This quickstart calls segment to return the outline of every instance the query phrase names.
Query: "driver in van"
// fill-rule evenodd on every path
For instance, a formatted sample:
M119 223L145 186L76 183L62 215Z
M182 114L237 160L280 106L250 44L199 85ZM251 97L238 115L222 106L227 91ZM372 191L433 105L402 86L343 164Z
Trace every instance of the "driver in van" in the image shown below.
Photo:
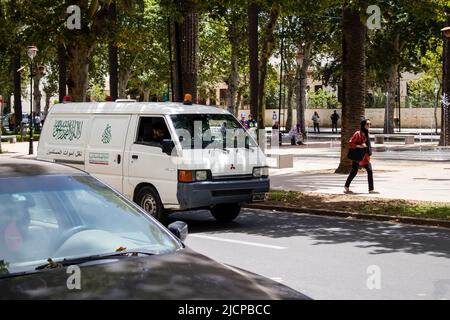
M151 135L149 139L150 142L154 142L162 144L163 139L166 137L168 130L167 132L167 128L165 124L161 122L156 122L152 127L151 131Z

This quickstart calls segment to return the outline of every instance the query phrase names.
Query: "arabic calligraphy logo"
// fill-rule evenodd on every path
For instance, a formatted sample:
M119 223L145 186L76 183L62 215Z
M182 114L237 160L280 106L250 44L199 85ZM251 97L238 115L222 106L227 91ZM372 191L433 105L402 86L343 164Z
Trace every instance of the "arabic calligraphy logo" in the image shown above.
M71 120L56 120L53 127L53 137L58 140L67 140L71 141L75 139L76 140L80 139L82 132L83 121Z
M111 132L111 125L109 124L107 124L107 126L104 131L102 135L102 140L101 140L103 144L109 144L111 140L112 137Z

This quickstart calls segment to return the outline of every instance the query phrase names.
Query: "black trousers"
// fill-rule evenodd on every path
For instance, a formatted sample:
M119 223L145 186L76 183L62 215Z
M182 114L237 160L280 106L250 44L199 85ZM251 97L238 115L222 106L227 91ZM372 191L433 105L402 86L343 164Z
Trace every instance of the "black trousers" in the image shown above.
M332 126L332 131L333 133L335 129L337 134L338 130L337 123L334 123L333 121Z
M352 163L352 169L349 175L345 184L345 188L346 186L348 188L355 177L357 175L359 167L359 163L354 161ZM368 177L369 191L370 191L374 190L373 173L372 167L370 163L369 163L364 166L365 170L366 169Z
M320 133L319 124L320 123L314 123L314 132L316 132L316 128L317 128L317 132Z

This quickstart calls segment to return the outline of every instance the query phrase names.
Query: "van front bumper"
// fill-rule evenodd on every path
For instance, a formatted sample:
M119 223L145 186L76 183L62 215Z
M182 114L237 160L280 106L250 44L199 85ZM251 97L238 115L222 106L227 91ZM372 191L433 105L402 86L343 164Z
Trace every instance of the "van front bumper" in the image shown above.
M270 182L269 178L257 178L255 179L224 181L208 181L188 183L178 183L177 197L182 210L188 209L203 208L218 204L233 203L246 203L259 201L263 201L270 188Z

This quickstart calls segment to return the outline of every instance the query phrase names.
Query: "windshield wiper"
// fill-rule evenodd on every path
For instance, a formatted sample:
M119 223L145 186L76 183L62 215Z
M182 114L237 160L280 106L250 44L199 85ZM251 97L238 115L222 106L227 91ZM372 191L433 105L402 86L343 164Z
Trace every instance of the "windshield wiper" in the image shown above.
M35 269L36 270L50 269L61 268L65 266L72 265L80 264L91 261L106 259L113 257L129 257L143 255L154 255L158 253L153 251L139 250L122 250L120 251L96 255L86 256L68 259L64 259L60 261L55 262L51 257L47 259L48 263L37 266Z

